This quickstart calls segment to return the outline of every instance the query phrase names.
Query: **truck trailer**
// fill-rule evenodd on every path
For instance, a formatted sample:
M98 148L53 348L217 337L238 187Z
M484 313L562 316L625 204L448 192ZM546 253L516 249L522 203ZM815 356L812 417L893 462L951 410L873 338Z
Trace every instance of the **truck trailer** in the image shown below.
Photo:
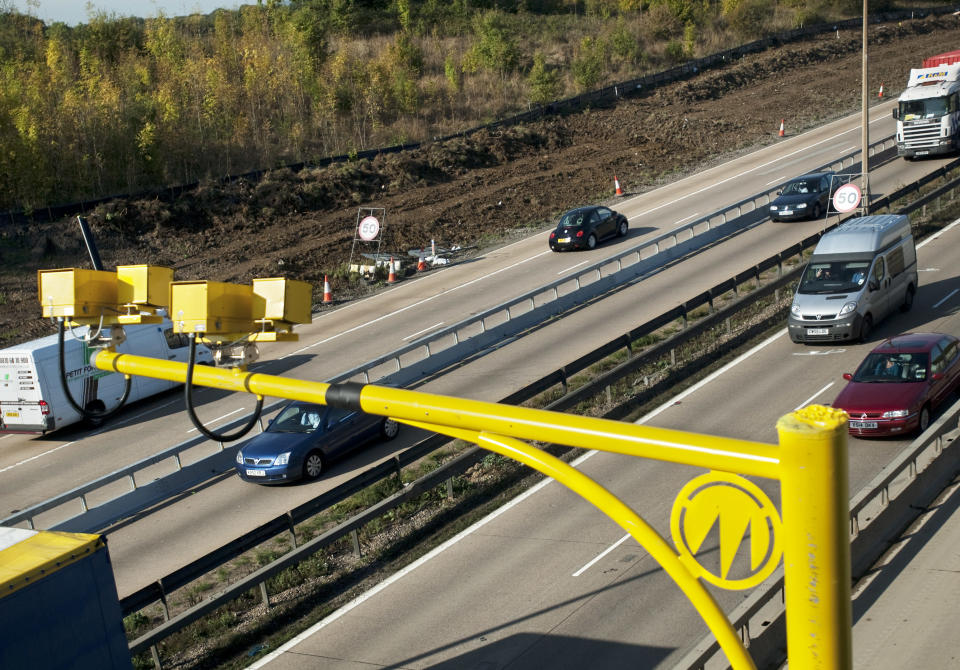
M896 137L898 154L908 160L916 157L955 152L960 146L958 126L960 122L960 51L952 51L923 59L923 68L911 69L906 89L899 97L893 115L897 125Z
M67 400L60 377L58 335L51 335L16 346L0 350L0 433L32 433L43 434L77 422L84 418ZM112 409L122 399L125 383L124 375L97 369L90 364L90 357L94 353L84 340L89 327L83 326L64 334L64 366L68 387L75 402L87 411L96 413ZM186 335L174 332L172 322L166 316L160 324L125 326L126 339L116 351L182 362L187 362L189 341ZM174 382L136 376L131 379L131 389L127 401L132 402L174 388ZM196 357L197 364L212 364L212 351L198 342Z
M0 527L0 668L38 670L132 670L132 662L122 620L122 614L105 537L98 535L31 530L20 528Z

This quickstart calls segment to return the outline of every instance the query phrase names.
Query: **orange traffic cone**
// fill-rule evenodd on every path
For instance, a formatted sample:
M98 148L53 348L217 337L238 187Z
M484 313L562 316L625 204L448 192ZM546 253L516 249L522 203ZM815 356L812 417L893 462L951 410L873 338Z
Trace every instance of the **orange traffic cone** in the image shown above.
M391 255L389 263L389 270L387 279L387 283L390 284L395 283L397 280L395 273L394 259Z
M780 137L784 137L785 135L785 119L782 119L781 122L778 135Z
M878 98L882 98L883 96L883 83L882 81L879 89Z
M417 272L426 271L428 268L425 259L423 249L421 249L419 258L417 266Z
M327 275L324 275L323 298L322 302L325 304L333 303L332 293L329 281Z
M615 195L619 196L623 196L624 194L619 181L616 175L615 176L614 180L615 184Z

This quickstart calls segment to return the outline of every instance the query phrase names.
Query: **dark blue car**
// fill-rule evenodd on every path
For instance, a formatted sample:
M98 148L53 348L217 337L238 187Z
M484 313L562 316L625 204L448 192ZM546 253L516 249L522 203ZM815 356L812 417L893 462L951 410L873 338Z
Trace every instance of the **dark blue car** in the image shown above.
M263 432L242 444L237 452L235 467L242 480L259 483L281 483L301 479L318 479L331 461L365 445L376 439L393 439L399 433L399 424L391 419L358 411L344 410L321 405L293 401L284 407Z
M837 188L849 180L849 176L836 174L832 172L819 172L804 175L791 180L778 192L778 197L773 200L769 208L770 218L775 221L782 221L802 219L817 219L828 211L829 202Z

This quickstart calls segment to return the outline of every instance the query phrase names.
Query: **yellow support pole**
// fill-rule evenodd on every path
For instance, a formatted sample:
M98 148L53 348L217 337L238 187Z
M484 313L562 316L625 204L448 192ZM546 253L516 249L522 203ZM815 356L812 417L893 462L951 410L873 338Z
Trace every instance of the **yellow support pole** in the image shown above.
M609 491L572 466L540 449L514 438L482 432L455 429L445 426L420 422L404 422L416 427L472 442L483 448L503 455L529 466L572 490L605 514L631 535L665 570L691 602L716 638L734 670L755 670L756 666L722 609L710 593L689 569L668 542L664 539L635 512Z
M847 416L842 410L814 405L781 417L777 424L781 449L781 499L784 545L785 596L788 658L791 670L847 670L852 668L852 623L848 477Z

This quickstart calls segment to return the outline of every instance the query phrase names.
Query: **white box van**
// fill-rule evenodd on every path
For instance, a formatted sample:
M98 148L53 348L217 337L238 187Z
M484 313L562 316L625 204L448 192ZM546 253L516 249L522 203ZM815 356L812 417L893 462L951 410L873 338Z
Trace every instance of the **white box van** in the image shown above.
M31 433L46 433L76 422L84 418L70 404L64 394L60 377L57 335L51 335L0 351L0 432ZM115 407L123 393L125 381L123 374L101 370L90 365L91 350L81 339L89 330L85 326L66 333L64 339L65 370L71 395L78 405L92 411L101 411ZM186 362L189 350L187 335L174 333L170 320L165 318L161 324L125 326L126 341L116 348L118 352ZM133 375L128 403L175 387L174 382ZM196 362L212 364L212 354L208 348L198 343Z
M886 214L861 217L845 222L822 237L804 271L795 295L788 320L788 332L793 342L828 342L852 339L864 341L874 326L894 309L909 310L912 306L918 283L915 246L908 218L903 215Z

